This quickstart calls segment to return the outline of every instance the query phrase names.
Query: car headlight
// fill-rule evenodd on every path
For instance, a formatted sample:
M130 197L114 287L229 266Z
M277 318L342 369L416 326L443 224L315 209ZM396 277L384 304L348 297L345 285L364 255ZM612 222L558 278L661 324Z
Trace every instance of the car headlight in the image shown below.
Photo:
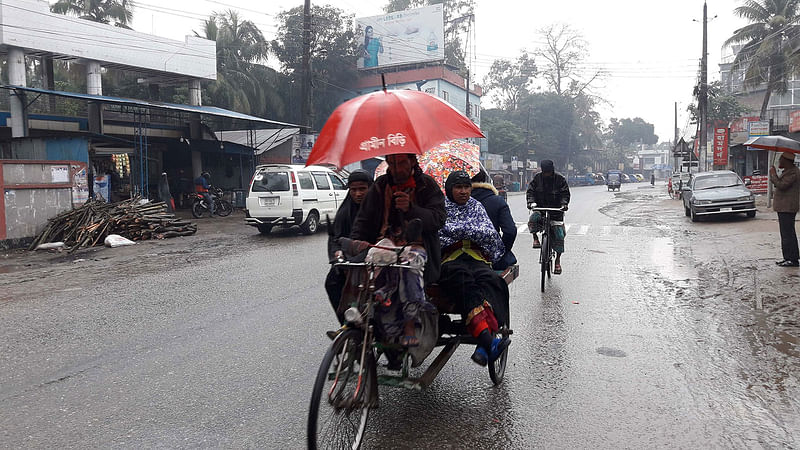
M755 197L754 196L753 194L749 194L748 196L743 196L736 199L738 201L753 201Z
M696 205L708 205L712 203L712 201L708 200L695 200L694 203Z

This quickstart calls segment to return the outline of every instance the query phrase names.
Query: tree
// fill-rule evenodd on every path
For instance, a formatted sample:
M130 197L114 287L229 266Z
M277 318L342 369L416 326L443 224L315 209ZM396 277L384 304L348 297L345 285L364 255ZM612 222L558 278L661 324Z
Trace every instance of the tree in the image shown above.
M218 68L217 80L206 87L204 94L207 103L218 106L250 114L283 118L285 114L285 100L279 93L285 91L285 84L274 70L262 64L267 60L269 45L260 30L251 21L242 19L236 11L229 10L222 13L215 13L203 22L202 32L195 32L196 35L216 42L217 69Z
M357 76L356 66L358 41L351 25L354 16L346 14L341 9L327 6L312 6L311 13L312 17L310 51L311 55L312 111L311 127L319 129L330 114L344 99L355 97L355 93L343 87L351 83ZM279 25L276 39L271 42L271 49L281 63L283 72L294 87L288 89L296 100L292 103L299 105L300 91L299 87L302 82L302 54L303 8L301 6L279 13L278 18ZM301 124L300 112L298 107L291 120Z
M707 121L711 123L718 121L730 122L735 119L746 115L750 113L750 108L745 105L741 104L736 96L725 91L718 80L708 85L708 104ZM691 113L691 117L694 122L699 121L699 111L696 105L690 104L687 110Z
M387 5L384 9L386 13L395 12L437 4L443 5L445 31L445 62L462 70L466 71L465 50L462 35L469 31L470 21L474 16L474 0L389 0Z
M786 35L797 37L800 28L797 24L800 19L798 12L799 0L744 0L744 4L734 9L735 14L748 20L749 24L735 31L731 37L726 40L725 44L744 44L735 57L732 67L732 71L744 71L745 84L755 86L765 83L765 92L760 114L761 118L765 118L770 97L773 92L782 93L787 91L787 82L800 64L800 54L794 52L791 45L784 45L784 39Z
M486 110L482 113L481 128L488 136L488 144L489 148L492 153L508 155L520 155L526 153L528 149L524 145L526 142L526 134L525 130L515 123L506 118L507 114L504 110L496 109Z
M654 125L647 122L638 117L633 119L627 118L620 119L612 118L608 127L607 136L611 141L615 145L622 148L633 148L634 144L655 145L658 141L658 136L654 134Z
M133 15L133 2L130 0L59 0L51 6L51 11L58 14L63 14L74 15L80 18L96 22L116 25L114 26L130 29Z
M515 62L505 59L499 59L494 61L488 74L484 79L484 93L492 93L492 97L497 105L507 110L515 110L521 97L528 94L530 86L537 73L537 68L534 61L524 50Z
M550 89L560 96L564 95L575 96L582 94L602 74L599 70L585 77L582 72L580 66L585 60L588 54L587 43L579 33L566 24L554 24L540 30L540 33L546 44L535 53L547 62L541 69L541 73Z

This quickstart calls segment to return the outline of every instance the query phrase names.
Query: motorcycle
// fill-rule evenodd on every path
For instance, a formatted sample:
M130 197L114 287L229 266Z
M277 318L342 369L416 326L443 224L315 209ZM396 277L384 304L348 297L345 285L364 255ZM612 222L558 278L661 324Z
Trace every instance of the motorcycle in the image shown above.
M233 210L231 203L222 198L223 194L221 188L213 188L209 190L214 204L214 213L221 217L225 217L231 214ZM200 218L207 213L211 216L209 207L203 195L199 193L194 193L192 203L192 215L196 218Z

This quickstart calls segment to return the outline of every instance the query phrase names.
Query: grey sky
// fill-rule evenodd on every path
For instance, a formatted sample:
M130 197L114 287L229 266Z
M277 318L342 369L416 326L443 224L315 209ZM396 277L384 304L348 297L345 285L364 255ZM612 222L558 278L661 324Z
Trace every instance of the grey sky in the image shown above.
M542 42L536 30L553 23L566 23L582 33L589 45L590 56L585 66L587 72L602 69L609 75L596 86L595 92L610 103L599 108L605 122L611 117L640 117L654 124L661 141L671 139L673 126L673 102L679 102L678 127L689 135L693 134L685 107L692 101L692 91L698 73L702 33L702 0L679 0L671 1L633 0L549 2L518 0L476 0L476 43L473 68L478 81L482 80L495 58L515 58L522 49L535 50ZM257 23L268 38L274 37L276 29L275 15L282 10L301 5L303 1L269 0L173 0L167 4L149 0L140 0L135 14L134 29L178 39L194 30L199 30L201 18L212 12L235 7L247 18ZM746 22L733 15L733 9L740 4L739 0L709 1L709 18L718 17L709 22L709 81L717 80L722 42ZM359 17L383 14L384 1L330 0L325 3L334 5ZM491 105L487 95L481 103L485 108Z

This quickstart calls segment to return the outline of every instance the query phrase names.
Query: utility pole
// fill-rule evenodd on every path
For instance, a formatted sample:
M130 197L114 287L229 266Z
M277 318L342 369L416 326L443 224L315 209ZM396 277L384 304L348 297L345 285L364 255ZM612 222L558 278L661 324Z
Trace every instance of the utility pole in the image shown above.
M310 10L311 4L310 0L304 0L303 23L303 39L302 72L302 83L301 116L302 134L309 134L311 130L311 117L310 98L311 94L310 57L311 23L311 19Z
M468 67L467 69L466 86L466 117L471 119L470 108L470 71Z
M678 129L678 116L677 112L678 106L677 102L674 102L674 136L673 145L677 145L678 139L679 130Z
M703 14L703 38L702 47L701 70L701 76L699 94L699 99L701 116L700 131L700 154L702 161L703 170L708 171L707 162L707 69L707 8L707 3L704 1Z

